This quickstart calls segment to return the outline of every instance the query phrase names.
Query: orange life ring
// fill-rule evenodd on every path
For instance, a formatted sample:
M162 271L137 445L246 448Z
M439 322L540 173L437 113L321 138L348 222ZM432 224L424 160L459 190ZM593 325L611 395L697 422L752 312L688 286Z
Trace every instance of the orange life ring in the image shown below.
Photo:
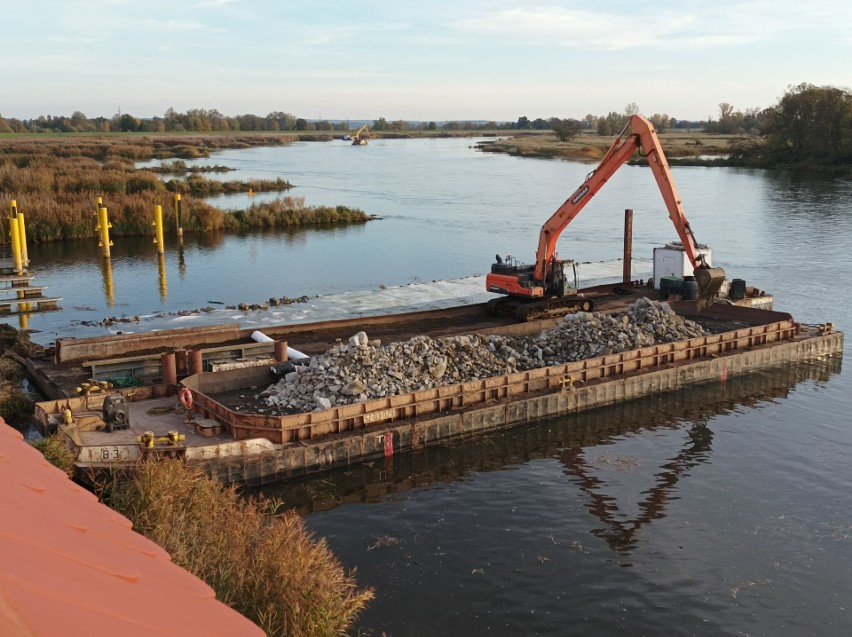
M193 402L193 398L191 390L187 387L183 387L179 393L179 400L182 406L187 409L191 409Z

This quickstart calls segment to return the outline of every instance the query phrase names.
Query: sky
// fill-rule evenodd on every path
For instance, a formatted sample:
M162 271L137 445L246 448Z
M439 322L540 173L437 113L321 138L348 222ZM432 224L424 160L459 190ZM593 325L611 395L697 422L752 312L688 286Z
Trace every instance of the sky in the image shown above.
M852 89L852 4L835 0L698 1L688 0L527 2L523 0L360 0L295 2L279 0L3 0L4 31L0 41L0 116L22 118L82 112L90 118L128 112L137 117L162 116L167 110L214 109L225 115L284 112L308 119L471 120L516 121L520 116L574 118L624 111L631 103L647 116L658 113L685 120L717 119L721 102L742 111L776 105L787 90L802 83Z

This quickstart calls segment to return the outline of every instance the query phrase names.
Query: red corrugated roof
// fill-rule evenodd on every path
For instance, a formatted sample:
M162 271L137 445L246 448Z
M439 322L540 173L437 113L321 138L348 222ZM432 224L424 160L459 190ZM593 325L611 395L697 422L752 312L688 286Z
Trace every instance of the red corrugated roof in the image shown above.
M132 530L130 521L101 503L91 493L73 483L62 472L48 463L39 452L24 442L21 434L0 420L0 637L62 637L113 635L124 637L177 636L264 636L264 632L246 618L215 599L214 591L199 579L172 563L164 550Z

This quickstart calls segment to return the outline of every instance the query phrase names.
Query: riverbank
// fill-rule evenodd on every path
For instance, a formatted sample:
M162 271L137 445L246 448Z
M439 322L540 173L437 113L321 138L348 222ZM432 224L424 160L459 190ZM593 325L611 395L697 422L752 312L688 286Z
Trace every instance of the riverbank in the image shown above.
M611 145L614 138L610 136L600 136L591 132L585 132L568 141L560 141L552 131L514 133L509 136L477 143L477 148L483 152L500 153L521 157L566 159L580 161L599 162ZM698 132L665 130L657 133L667 157L672 164L707 165L727 165L720 162L729 151L729 144L736 136Z

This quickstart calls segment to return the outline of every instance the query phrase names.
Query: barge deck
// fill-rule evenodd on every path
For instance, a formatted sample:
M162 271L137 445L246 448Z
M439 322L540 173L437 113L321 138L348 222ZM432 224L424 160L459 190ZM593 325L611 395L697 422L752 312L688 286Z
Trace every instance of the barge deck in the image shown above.
M239 366L214 373L200 370L183 378L180 384L192 394L191 409L182 411L174 394L178 387L161 384L119 391L127 401L129 427L108 433L97 425L98 409L105 417L104 394L57 398L37 404L36 416L43 431L61 430L76 453L80 470L134 463L141 459L176 455L202 467L209 475L225 482L259 484L396 454L457 438L515 426L545 417L568 414L663 392L676 391L697 383L717 382L772 366L842 354L844 335L829 324L804 327L787 314L717 303L704 305L686 300L670 303L680 316L714 322L721 328L715 334L580 361L306 413L281 416L232 409L219 397L228 392L258 393L272 383L268 365ZM533 334L550 326L544 322L490 325L474 333ZM352 331L353 325L328 325L326 329ZM399 324L399 317L381 317L388 325ZM89 431L77 424L90 417ZM318 330L316 323L301 333ZM292 339L293 330L280 332ZM362 318L359 327L371 321Z

